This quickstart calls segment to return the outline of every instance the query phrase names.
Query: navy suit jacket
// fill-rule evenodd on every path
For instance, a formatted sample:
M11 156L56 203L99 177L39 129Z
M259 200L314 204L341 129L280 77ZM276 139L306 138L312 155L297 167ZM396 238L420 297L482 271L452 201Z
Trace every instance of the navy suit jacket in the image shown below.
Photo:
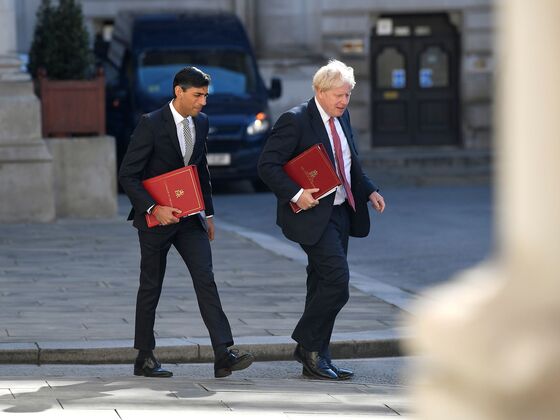
M331 194L321 199L317 207L295 214L288 204L301 188L287 176L283 169L284 164L314 144L323 143L334 167L335 160L329 138L314 98L294 108L280 116L273 128L260 157L258 167L260 177L277 197L277 223L287 238L304 245L313 245L319 240L329 221L333 206L335 194ZM348 141L351 154L351 187L356 206L356 212L351 212L351 222L350 235L357 237L367 236L370 229L368 206L369 195L378 189L363 172L358 157L358 153L354 143L348 110L338 119Z
M145 213L155 202L142 185L143 180L183 167L184 163L178 139L176 126L169 105L167 104L161 108L143 116L132 134L130 143L123 159L119 173L119 180L133 207L127 220L133 220L133 225L140 230L163 231L177 228L178 224L148 228L145 219ZM200 113L193 118L195 129L195 144L189 163L197 166L205 207L206 216L214 214L210 177L206 157L207 149L206 145L209 126L207 115ZM204 227L206 225L204 218L199 216Z

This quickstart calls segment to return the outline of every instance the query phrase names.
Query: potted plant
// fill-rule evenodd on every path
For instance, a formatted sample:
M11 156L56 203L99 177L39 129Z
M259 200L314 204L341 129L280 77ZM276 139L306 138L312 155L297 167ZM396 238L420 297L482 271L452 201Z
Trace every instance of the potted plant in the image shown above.
M92 56L89 46L89 36L84 24L81 5L74 0L60 0L55 7L50 0L42 0L37 13L37 20L29 56L29 71L38 84L38 94L41 100L43 131L43 137L69 137L73 135L105 135L105 103L104 78L101 69L94 74Z

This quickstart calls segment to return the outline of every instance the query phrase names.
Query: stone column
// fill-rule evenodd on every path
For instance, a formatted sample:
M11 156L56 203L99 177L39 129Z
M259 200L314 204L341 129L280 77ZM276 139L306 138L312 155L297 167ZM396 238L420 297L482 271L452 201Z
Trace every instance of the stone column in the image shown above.
M530 2L523 0L497 1L498 67L496 74L497 91L497 203L495 215L498 227L496 255L493 260L458 276L454 282L435 291L429 301L420 302L419 317L412 323L418 337L410 344L414 353L425 355L416 386L416 407L420 418L428 420L468 419L485 420L558 419L560 414L560 259L560 48L556 45L560 35L560 2L553 0Z
M20 71L20 61L15 54L16 46L15 0L0 0L0 24L2 28L2 36L0 40L0 222L49 222L55 218L53 183L52 159L41 136L41 125L40 104L33 92L33 87L28 75Z
M0 26L2 29L2 35L0 38L0 54L15 53L16 49L16 35L15 0L0 0Z

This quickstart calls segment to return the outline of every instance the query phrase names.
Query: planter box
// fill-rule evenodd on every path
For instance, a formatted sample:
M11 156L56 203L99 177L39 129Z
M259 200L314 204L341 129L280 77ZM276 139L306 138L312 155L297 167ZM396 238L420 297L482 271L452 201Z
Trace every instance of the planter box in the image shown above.
M100 136L105 134L105 83L103 71L100 67L97 72L95 79L89 80L73 80L69 81L49 80L44 70L39 72L39 78L42 120L42 137L69 137L77 135L81 136L88 135Z

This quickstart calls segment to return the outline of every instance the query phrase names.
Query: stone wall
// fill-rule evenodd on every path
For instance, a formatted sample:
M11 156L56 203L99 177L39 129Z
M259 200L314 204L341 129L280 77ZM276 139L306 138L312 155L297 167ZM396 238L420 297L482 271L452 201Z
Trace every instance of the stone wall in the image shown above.
M245 25L260 59L266 61L264 72L266 84L270 79L269 75L286 76L285 89L287 96L271 104L274 116L283 104L292 106L309 96L307 89L302 93L297 89L306 82L309 67L316 68L332 57L340 59L355 68L358 85L350 104L356 134L362 150L371 149L370 64L369 46L371 32L380 14L423 13L448 13L459 32L461 38L460 79L460 127L463 146L467 148L487 148L491 146L492 124L492 84L494 69L494 49L493 45L494 19L491 0L352 0L342 2L335 0L311 1L286 0L193 0L188 2L189 9L203 9L224 10L237 13ZM86 20L93 33L93 22L113 18L119 9L164 8L185 8L184 0L166 0L155 3L150 0L82 0ZM20 0L17 8L25 12L25 19L18 19L19 38L23 31L28 35L32 30L32 19L29 15L33 5L38 4L38 0ZM303 76L298 80L294 79L299 74ZM20 38L18 48L23 45Z

